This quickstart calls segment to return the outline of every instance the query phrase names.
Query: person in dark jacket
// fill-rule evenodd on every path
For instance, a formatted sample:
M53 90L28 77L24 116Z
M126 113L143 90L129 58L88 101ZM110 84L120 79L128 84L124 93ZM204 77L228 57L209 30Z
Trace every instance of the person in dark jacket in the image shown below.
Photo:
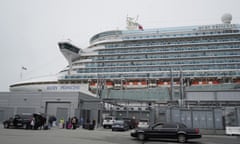
M77 128L78 120L76 117L73 117L71 120L72 125L73 129L76 129Z
M95 129L96 121L97 120L93 120L92 123L92 129Z

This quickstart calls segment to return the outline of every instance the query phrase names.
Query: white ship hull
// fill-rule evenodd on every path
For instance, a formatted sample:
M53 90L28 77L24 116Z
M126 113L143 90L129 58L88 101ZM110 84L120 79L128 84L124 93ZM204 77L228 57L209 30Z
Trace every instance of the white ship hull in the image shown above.
M94 96L96 96L90 92L89 92L88 88L88 84L54 84L57 82L53 82L53 84L37 84L27 85L21 85L16 87L12 87L11 86L10 91L20 91L31 92L35 91L42 92L80 92L85 93Z

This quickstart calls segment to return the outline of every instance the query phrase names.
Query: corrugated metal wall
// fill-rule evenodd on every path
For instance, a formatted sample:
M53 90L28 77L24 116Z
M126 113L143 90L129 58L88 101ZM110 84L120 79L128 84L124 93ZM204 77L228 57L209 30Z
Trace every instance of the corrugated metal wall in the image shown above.
M220 108L202 108L198 107L197 109L195 108L184 109L180 108L171 108L167 109L166 114L167 112L167 122L181 122L188 126L189 127L207 129L224 129L225 124L223 120L224 116L224 109Z

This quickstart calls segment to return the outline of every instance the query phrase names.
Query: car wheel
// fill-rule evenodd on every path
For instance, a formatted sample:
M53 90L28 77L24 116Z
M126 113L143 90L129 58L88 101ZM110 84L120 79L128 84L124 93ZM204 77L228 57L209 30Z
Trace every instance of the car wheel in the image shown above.
M9 128L9 127L8 123L4 123L4 128Z
M139 133L138 135L138 139L142 141L145 140L145 135L143 133Z
M179 136L178 134L178 142L182 143L186 142L186 136L184 134L180 134Z

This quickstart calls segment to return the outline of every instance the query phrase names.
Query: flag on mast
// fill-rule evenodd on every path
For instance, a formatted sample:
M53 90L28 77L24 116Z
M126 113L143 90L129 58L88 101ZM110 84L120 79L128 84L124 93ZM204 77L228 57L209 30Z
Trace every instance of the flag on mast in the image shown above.
M138 28L139 30L143 30L143 26L139 24L138 23Z
M143 26L138 23L137 21L138 19L138 15L137 18L133 19L135 18L129 17L127 15L127 29L130 30L143 30Z

